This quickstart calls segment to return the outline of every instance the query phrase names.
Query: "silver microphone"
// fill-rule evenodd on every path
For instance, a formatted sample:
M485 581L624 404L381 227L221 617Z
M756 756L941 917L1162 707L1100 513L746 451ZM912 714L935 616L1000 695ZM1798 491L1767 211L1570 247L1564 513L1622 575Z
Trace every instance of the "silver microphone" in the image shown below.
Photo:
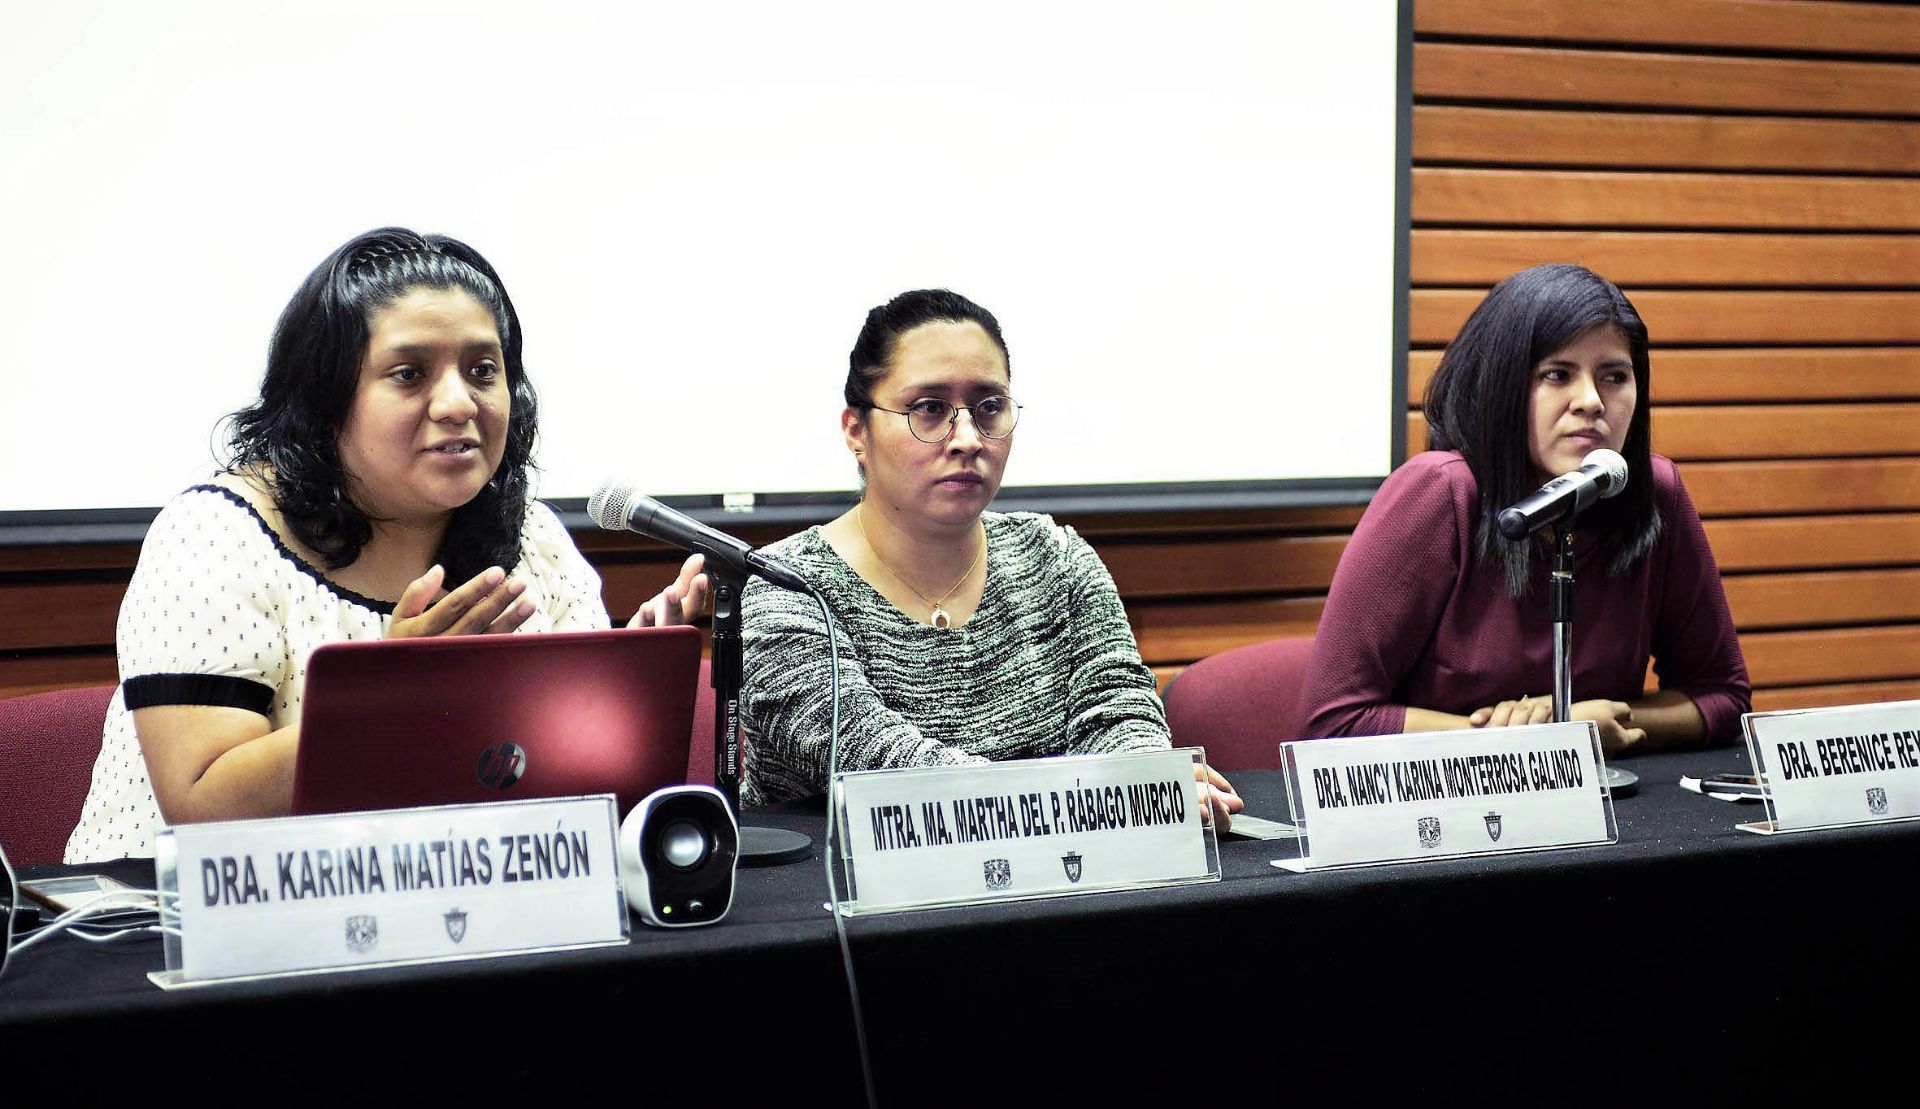
M595 524L603 529L630 531L706 556L707 560L739 577L758 576L780 587L809 594L812 587L794 570L736 538L701 523L629 487L607 481L591 496L586 511Z

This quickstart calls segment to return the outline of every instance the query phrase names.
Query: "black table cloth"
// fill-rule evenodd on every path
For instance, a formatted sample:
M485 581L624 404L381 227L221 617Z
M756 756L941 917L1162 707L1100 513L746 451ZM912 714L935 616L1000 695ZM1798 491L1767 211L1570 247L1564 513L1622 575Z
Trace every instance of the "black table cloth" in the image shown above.
M1920 913L1905 888L1920 853L1920 823L1760 837L1732 828L1764 812L1680 791L1678 776L1744 768L1740 750L1645 755L1625 764L1643 777L1639 794L1616 802L1621 841L1610 846L1298 875L1270 867L1282 844L1225 840L1221 883L863 918L848 924L880 1102L887 1105L1041 1103L1130 1105L1191 1098L1273 1104L1329 1097L1365 1105L1388 1099L1545 1104L1694 1093L1714 1103L1776 1082L1852 1098L1903 1075L1920 1037L1905 1014L1920 971ZM814 834L817 851L806 863L741 873L733 912L717 927L636 931L623 946L162 992L144 978L163 962L158 940L99 947L62 937L20 955L0 983L0 1045L16 1079L80 1073L216 1103L261 1099L338 1102L610 1094L657 1102L859 1104L862 1086L846 983L824 896L818 805L756 810L754 821ZM1254 813L1285 819L1278 774L1244 773L1236 781ZM103 868L123 881L150 883L151 862L130 860Z

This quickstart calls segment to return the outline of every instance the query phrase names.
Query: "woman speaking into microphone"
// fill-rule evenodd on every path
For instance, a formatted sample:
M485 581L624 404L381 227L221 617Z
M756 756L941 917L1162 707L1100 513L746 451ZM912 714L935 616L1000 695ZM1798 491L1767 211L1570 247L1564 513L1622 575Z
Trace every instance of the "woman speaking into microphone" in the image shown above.
M1595 722L1608 755L1733 738L1751 699L1748 677L1717 569L1696 511L1671 461L1649 451L1648 330L1617 287L1583 267L1555 263L1525 270L1495 285L1446 349L1424 399L1430 449L1400 466L1374 495L1335 573L1303 688L1308 736L1362 735L1543 723L1552 719L1553 625L1546 588L1551 551L1544 532L1508 539L1499 527L1500 514L1550 480L1578 469L1600 447L1624 455L1629 476L1624 490L1589 507L1574 523L1575 586L1571 717ZM1650 658L1660 683L1656 694L1643 692Z
M767 548L819 590L840 627L841 770L979 763L1050 755L1166 749L1171 743L1152 675L1140 657L1112 580L1093 549L1072 530L1038 514L986 512L1001 484L1021 409L1011 393L1009 359L998 321L982 307L948 290L918 290L871 310L850 356L840 429L863 479L861 501L840 517ZM832 711L828 636L814 601L755 580L744 594L745 797L757 803L825 792ZM1216 815L1240 810L1240 799L1215 775Z
M599 580L553 512L530 495L538 402L523 362L520 320L496 271L477 251L455 239L387 227L357 236L328 255L297 290L276 326L257 403L234 415L225 470L174 498L150 526L118 618L117 649L120 677L81 819L66 848L68 863L153 853L154 836L168 824L281 815L290 811L308 657L322 643L386 638L606 628ZM636 624L682 622L703 602L705 583L697 557L633 618Z

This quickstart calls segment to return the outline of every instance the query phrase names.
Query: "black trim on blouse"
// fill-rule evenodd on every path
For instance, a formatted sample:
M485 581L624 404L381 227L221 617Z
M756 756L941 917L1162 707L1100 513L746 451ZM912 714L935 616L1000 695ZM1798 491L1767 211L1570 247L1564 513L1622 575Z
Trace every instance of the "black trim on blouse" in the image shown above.
M285 559L324 588L342 599L382 615L392 616L397 602L385 602L366 597L336 584L292 550L273 529L255 507L243 497L227 488L212 484L201 484L190 487L186 492L210 492L224 497L240 507L253 517L261 530Z
M267 716L271 707L274 690L266 684L237 676L183 673L145 674L122 682L123 700L128 711L157 706L182 705L236 707Z

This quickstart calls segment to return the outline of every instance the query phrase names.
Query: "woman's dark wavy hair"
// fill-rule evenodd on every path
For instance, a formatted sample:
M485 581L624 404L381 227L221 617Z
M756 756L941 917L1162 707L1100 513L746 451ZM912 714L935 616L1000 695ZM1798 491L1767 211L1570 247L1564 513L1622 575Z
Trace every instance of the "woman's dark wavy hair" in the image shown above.
M1529 460L1529 420L1534 371L1538 363L1596 325L1617 326L1626 338L1636 379L1636 403L1622 452L1629 466L1629 485L1621 495L1598 503L1581 517L1581 525L1604 536L1613 549L1608 572L1618 575L1651 552L1663 526L1654 501L1650 454L1650 391L1647 329L1633 305L1616 286L1581 265L1548 263L1513 274L1492 288L1446 349L1424 396L1429 449L1458 451L1467 461L1478 487L1479 513L1476 542L1478 557L1502 562L1509 595L1518 598L1528 592L1535 559L1545 560L1537 542L1504 540L1496 524L1498 513L1539 486Z
M962 295L943 289L926 289L907 291L870 310L849 357L849 370L843 390L846 406L864 411L873 408L872 389L890 370L899 338L916 327L932 322L975 323L985 331L1000 350L1011 374L1010 356L998 322L992 313Z
M292 533L335 570L352 564L373 534L369 518L350 498L337 440L355 393L375 314L416 288L465 290L489 309L498 328L510 393L510 414L503 460L482 492L454 512L437 556L454 585L493 565L510 569L518 562L537 428L537 396L522 363L522 335L517 315L496 270L476 251L458 240L391 227L364 233L335 250L306 279L282 312L275 330L258 401L231 416L229 468L270 470L275 504Z

